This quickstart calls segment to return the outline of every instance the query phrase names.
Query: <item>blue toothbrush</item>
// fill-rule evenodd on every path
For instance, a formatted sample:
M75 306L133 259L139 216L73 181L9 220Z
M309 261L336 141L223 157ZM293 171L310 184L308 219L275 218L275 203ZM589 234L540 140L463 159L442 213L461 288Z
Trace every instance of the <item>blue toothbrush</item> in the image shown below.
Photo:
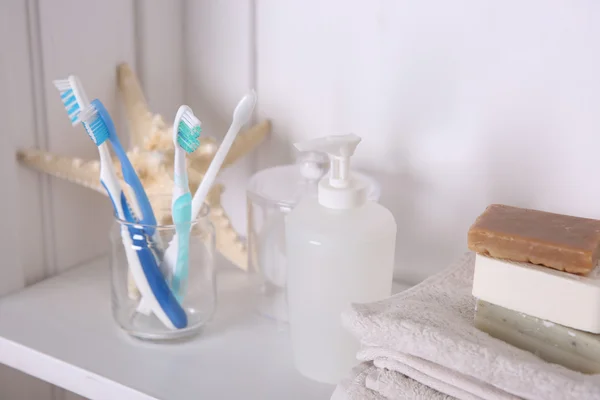
M141 226L131 225L127 228L122 224L121 234L129 267L143 299L149 304L152 311L165 326L172 329L180 329L187 327L187 315L173 294L158 267L156 259L147 245L145 233ZM106 124L97 111L94 105L88 105L88 101L76 76L71 76L67 79L54 81L73 126L81 122L92 140L98 147L101 165L100 172L100 180L108 194L117 217L122 220L137 222L131 211L130 207L122 190L115 172L106 140L109 138L110 131L114 126Z
M156 219L147 195L139 178L119 140L111 117L101 101L96 99L92 101L92 105L95 109L99 117L107 127L108 131L108 138L116 154L119 159L124 180L132 189L134 194L133 199L137 208L142 214L139 219L141 224L144 225L144 230L152 239L154 246L152 246L157 253L158 260L162 259L162 243L154 227L156 226Z

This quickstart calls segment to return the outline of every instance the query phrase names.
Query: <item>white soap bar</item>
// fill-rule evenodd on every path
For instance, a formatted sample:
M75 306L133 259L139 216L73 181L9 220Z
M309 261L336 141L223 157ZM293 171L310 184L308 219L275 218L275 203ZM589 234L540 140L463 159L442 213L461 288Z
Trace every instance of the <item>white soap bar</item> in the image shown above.
M600 333L600 270L598 266L585 277L531 264L506 261L477 254L476 259L472 295L480 299L505 308L573 328L593 333Z

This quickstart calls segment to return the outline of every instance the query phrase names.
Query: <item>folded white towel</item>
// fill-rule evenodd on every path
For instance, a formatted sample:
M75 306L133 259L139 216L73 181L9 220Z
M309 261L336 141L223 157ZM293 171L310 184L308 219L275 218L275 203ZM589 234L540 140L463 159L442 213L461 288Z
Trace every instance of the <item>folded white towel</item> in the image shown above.
M429 387L462 400L505 400L519 398L536 400L600 399L600 375L585 375L554 364L547 363L531 353L519 349L476 329L473 325L475 300L471 294L474 259L474 253L468 253L456 263L445 270L414 287L382 301L354 306L352 311L343 315L344 324L360 339L363 347L358 356L362 360L375 362L373 366L398 372L395 377L408 377ZM390 393L386 393L385 398L393 398ZM368 386L375 387L377 379ZM365 388L368 381L365 376Z
M417 399L430 400L454 400L453 397L443 394L397 372L389 370L377 368L371 363L362 363L353 369L351 378L343 381L337 386L330 400L413 400Z

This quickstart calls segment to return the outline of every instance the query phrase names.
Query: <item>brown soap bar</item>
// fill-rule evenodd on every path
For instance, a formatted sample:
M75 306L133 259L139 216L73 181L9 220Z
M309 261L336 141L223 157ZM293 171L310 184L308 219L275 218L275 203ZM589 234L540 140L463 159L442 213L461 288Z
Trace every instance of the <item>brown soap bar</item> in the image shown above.
M597 262L600 252L600 220L595 220L503 205L494 204L489 206L477 219L468 232L468 247L473 251L496 258L536 264L576 274L586 274L593 269Z

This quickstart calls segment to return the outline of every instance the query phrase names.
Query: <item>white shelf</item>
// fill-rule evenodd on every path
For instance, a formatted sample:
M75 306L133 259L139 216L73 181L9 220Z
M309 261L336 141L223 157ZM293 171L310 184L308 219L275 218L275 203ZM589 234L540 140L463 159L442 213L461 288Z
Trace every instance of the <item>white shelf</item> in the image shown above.
M186 342L157 344L131 338L117 327L111 315L107 259L100 259L0 299L0 362L91 399L179 400L194 399L329 399L335 386L316 383L302 377L293 367L287 330L256 314L253 307L246 275L238 270L222 269L219 273L219 307L214 319L199 336Z

